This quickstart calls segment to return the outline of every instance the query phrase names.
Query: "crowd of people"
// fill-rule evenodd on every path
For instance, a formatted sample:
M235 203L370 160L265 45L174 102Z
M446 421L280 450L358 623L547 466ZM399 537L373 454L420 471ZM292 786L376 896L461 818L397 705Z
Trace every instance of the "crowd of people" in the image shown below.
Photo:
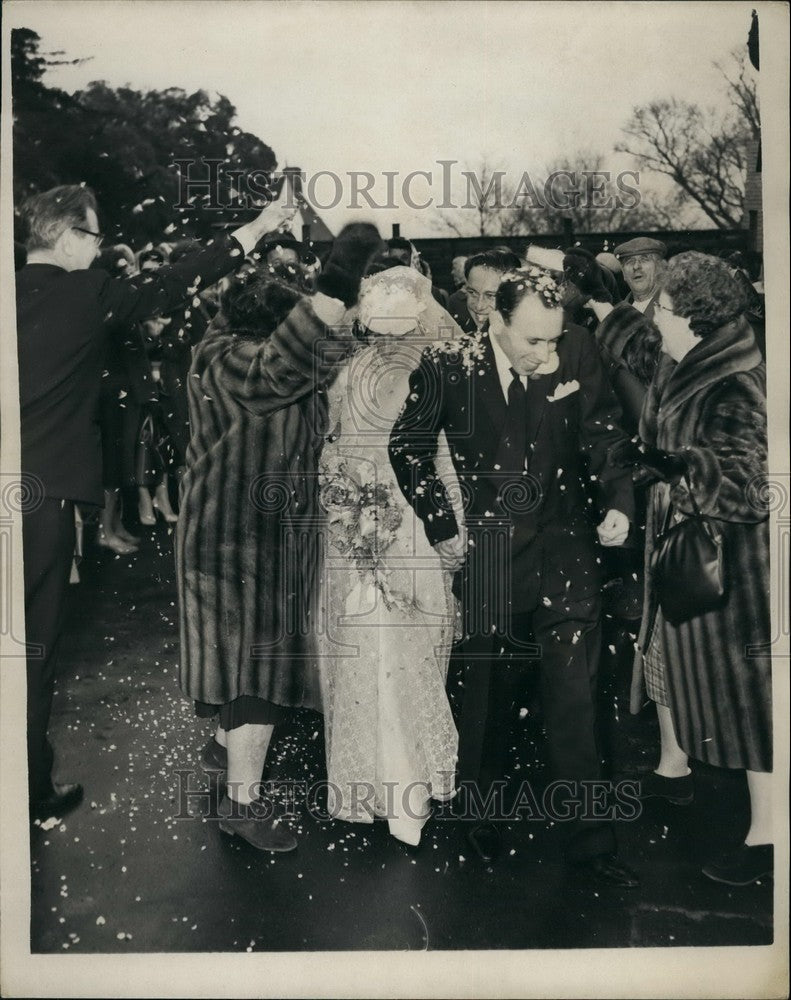
M549 768L573 806L562 825L568 865L604 883L635 888L640 877L617 858L617 809L590 814L582 788L604 783L596 701L604 593L616 593L619 616L640 626L632 682L632 712L654 701L659 722L658 765L640 784L640 796L686 806L695 796L690 760L746 771L752 812L748 836L702 869L709 879L747 885L773 872L771 813L772 757L765 358L762 287L745 257L681 251L669 258L665 243L643 235L595 256L581 247L494 247L452 261L453 289L441 289L410 240L384 240L371 223L345 226L323 260L287 233L295 208L272 202L255 220L212 241L102 250L96 202L88 188L69 185L35 196L25 205L26 257L16 273L23 471L32 486L23 518L27 639L44 651L28 660L28 753L31 816L60 815L82 801L80 784L55 784L47 729L79 511L100 510L97 543L123 556L138 550L119 498L135 495L139 525L173 522L181 630L179 680L198 717L216 719L216 731L199 758L226 783L218 827L264 851L293 851L298 842L261 781L274 729L303 707L324 713L330 812L345 822L387 821L394 838L417 846L435 803L470 795L462 833L478 856L491 863L503 849L498 817L479 807L505 784L509 732L526 672L538 675ZM661 584L674 545L690 575L683 612ZM720 581L714 597L702 584Z

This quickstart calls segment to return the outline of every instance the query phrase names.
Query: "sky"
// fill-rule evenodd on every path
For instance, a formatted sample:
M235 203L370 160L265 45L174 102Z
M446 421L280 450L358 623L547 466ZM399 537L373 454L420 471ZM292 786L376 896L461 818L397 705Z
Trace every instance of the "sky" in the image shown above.
M632 165L627 156L612 153L633 106L655 99L677 97L727 111L721 79L711 64L746 42L752 6L748 3L665 3L333 2L315 3L159 2L155 0L60 0L56 3L11 0L4 5L4 20L36 30L46 51L63 49L68 57L91 57L82 65L49 71L45 81L71 92L96 79L140 89L174 87L222 92L237 106L239 127L258 135L274 149L280 165L298 165L312 178L322 216L334 230L345 221L372 216L369 208L352 209L351 171L367 171L375 176L371 192L376 204L388 204L386 171L395 172L396 208L377 208L374 219L383 231L399 220L411 236L438 235L437 210L410 208L402 199L404 179L412 171L430 171L433 179L415 178L406 187L413 203L442 199L440 159L457 161L449 168L457 196L462 192L460 170L486 162L503 167L514 186L525 170L536 176L559 156L585 150L602 153L613 171ZM335 208L336 186L321 171L340 176L343 195Z

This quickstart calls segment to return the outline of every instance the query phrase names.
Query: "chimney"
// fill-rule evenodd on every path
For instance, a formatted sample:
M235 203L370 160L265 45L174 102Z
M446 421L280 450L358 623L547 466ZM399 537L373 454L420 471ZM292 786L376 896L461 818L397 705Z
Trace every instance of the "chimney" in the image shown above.
M285 182L289 187L287 203L292 204L302 200L302 173L299 167L291 166L285 166L281 172Z

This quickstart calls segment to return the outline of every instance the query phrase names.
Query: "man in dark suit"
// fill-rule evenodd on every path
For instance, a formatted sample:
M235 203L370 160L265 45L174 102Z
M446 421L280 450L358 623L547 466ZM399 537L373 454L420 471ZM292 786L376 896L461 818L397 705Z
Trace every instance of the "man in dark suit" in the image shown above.
M410 393L391 435L390 455L401 489L423 523L428 538L447 568L458 570L465 613L463 692L459 715L459 781L476 785L480 801L504 774L517 659L539 658L543 710L553 775L581 794L582 783L602 777L595 731L596 676L601 643L600 544L613 547L626 541L633 509L632 479L607 463L609 448L626 437L618 428L619 408L602 370L594 341L581 329L564 324L560 289L548 273L530 266L505 277L498 288L487 332L458 341L447 350L427 350L411 378ZM624 886L637 884L634 875L615 860L615 839L611 824L581 819L570 824L565 856L604 881ZM438 433L444 429L466 506L465 525L458 524L434 463ZM496 826L484 820L469 830L470 844L484 860L494 859L500 847ZM606 514L598 525L590 490L593 481L598 485Z
M237 267L265 234L277 228L294 211L274 203L227 239L213 241L178 264L129 281L112 278L107 272L89 268L101 245L95 197L87 187L76 185L59 187L33 197L23 208L28 228L27 263L16 273L16 292L23 492L23 544L26 610L28 751L30 810L34 817L64 814L83 798L80 784L54 785L52 779L53 752L47 737L59 644L75 536L75 503L103 506L101 446L98 410L106 338L112 330L124 330L137 321L172 310L196 293L199 284L210 285Z
M451 295L448 304L448 311L464 333L474 333L484 328L494 304L495 293L503 274L520 266L521 261L517 255L506 247L499 247L477 253L465 259L463 267L464 281L462 287Z

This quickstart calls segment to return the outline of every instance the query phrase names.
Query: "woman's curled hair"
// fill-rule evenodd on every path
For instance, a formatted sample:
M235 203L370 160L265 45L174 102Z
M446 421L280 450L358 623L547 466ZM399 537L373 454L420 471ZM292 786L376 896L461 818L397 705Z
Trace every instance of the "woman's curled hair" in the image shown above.
M628 370L646 386L652 381L660 360L662 341L661 335L654 323L649 320L644 320L637 331L630 337L624 346L622 354L623 361Z
M293 286L278 278L252 273L234 279L223 295L222 308L229 332L235 335L253 339L265 339L274 331L303 297Z
M689 251L677 255L669 260L663 280L663 288L672 301L674 311L677 315L688 319L693 332L699 336L704 336L732 321L744 312L748 304L744 288L740 282L736 280L728 263L720 258L694 251Z

